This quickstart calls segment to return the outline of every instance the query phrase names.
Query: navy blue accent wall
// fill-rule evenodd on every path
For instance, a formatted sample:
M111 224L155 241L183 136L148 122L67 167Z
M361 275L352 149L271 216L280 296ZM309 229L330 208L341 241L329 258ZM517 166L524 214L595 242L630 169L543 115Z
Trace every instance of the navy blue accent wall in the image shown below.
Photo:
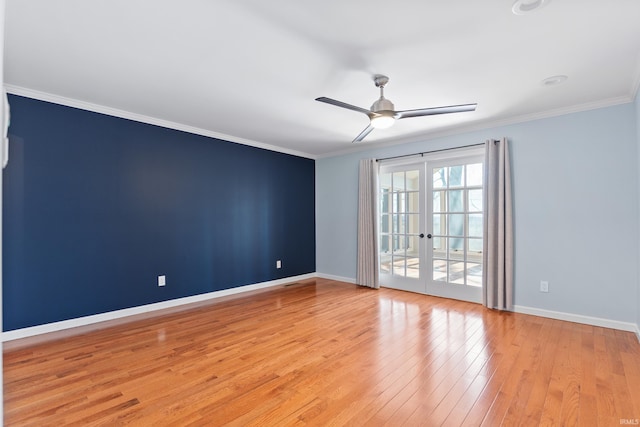
M4 171L3 206L3 307L5 331L293 276L315 272L315 164L313 160L229 142L17 96L11 96L10 163ZM167 286L157 287L157 275L167 276ZM282 260L282 269L275 269L277 259Z

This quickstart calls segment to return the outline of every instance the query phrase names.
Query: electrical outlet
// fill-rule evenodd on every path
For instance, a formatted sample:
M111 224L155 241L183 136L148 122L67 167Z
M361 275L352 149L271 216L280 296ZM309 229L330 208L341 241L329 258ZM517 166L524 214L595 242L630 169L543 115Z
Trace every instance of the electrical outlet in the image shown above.
M165 286L166 284L166 277L165 275L162 275L158 276L158 286L161 287Z
M281 260L277 260L276 263L276 268L279 269L283 266L282 265Z
M548 293L549 291L549 282L547 281L541 281L540 284L540 292Z

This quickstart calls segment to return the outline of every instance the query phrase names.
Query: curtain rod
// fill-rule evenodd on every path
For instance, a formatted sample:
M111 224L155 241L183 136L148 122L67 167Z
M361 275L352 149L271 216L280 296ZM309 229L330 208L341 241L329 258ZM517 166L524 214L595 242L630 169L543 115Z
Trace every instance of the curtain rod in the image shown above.
M435 150L410 154L396 156L383 158L380 159L376 159L376 163L381 161L394 159L415 156L424 156L424 154L429 154L439 152L459 149L480 146L484 146L484 143L477 143L479 144L474 144L456 147ZM493 141L496 142L496 140Z

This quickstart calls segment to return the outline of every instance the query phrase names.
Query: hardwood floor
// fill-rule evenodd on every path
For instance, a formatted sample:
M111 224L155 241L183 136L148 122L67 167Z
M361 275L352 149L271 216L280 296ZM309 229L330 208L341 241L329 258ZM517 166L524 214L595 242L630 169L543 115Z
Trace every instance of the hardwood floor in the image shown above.
M632 333L519 314L494 312L473 304L385 289L373 290L328 280L318 279L216 302L185 311L134 322L42 344L4 351L5 426L121 425L164 426L214 425L260 426L315 425L533 426L542 425L617 426L636 423L640 416L640 344Z

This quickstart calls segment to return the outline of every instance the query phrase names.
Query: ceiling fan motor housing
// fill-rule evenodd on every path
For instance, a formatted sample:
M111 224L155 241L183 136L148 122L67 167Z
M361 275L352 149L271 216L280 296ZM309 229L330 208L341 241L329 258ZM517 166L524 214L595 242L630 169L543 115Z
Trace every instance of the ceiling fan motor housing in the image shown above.
M394 104L389 100L383 97L382 97L375 101L371 107L371 111L378 113L384 111L389 111L393 112L394 110Z
M384 129L392 126L395 121L395 115L394 106L392 102L382 96L372 105L371 110L374 114L370 115L370 123L372 127L380 129Z

